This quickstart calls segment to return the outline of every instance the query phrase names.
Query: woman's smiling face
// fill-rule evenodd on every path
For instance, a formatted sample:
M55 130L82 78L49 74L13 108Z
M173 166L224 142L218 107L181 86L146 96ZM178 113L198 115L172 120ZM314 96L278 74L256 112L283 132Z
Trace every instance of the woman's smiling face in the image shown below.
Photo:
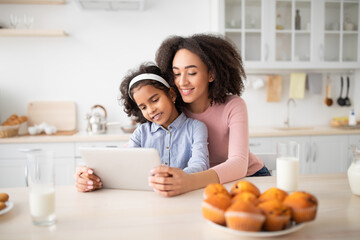
M213 81L204 62L194 53L186 49L180 49L175 55L173 61L173 65L174 81L181 95L184 102L189 104L189 108L192 112L196 113L205 111L208 106L210 102L209 95L209 83Z

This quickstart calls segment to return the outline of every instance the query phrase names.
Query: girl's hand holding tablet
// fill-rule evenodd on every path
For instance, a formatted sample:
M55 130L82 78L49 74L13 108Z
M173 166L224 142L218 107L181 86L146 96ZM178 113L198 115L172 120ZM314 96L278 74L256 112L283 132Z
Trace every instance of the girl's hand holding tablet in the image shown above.
M75 184L77 191L82 192L87 192L102 188L102 183L100 178L94 174L93 170L86 167L86 166L76 167L76 173L74 174Z

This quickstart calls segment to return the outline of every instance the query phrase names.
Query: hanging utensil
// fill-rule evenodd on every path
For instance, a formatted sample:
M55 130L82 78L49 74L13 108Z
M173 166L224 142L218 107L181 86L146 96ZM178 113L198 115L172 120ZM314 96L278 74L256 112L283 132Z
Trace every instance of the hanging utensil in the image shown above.
M327 106L331 106L333 103L333 101L331 97L331 86L329 82L326 87L326 94L325 103Z
M343 104L346 106L351 106L351 102L348 96L349 92L350 84L349 76L347 76L347 91L346 96L344 100L345 103Z
M327 74L326 84L327 82L326 89L326 95L324 103L325 101L325 105L330 106L333 104L333 101L331 97L331 82L329 74Z
M340 95L338 99L337 100L338 105L340 106L344 106L345 104L345 100L346 99L342 98L343 84L343 78L341 75L341 86Z

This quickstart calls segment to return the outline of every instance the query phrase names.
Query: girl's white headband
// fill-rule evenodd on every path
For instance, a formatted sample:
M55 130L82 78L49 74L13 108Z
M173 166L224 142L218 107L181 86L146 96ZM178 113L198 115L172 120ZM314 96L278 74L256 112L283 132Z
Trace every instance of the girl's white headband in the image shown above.
M154 80L160 82L166 86L166 87L170 88L170 85L160 76L155 74L147 73L143 73L145 74L141 74L135 77L130 81L129 88L129 95L132 100L131 93L131 87L136 83L143 80Z

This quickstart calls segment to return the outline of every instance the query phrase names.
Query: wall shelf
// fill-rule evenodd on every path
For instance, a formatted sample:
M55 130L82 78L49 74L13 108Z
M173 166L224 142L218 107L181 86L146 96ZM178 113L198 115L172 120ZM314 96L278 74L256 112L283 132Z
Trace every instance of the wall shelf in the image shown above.
M66 37L67 35L67 33L63 30L43 30L35 29L37 30L31 29L0 29L0 37Z
M52 4L57 5L64 4L67 2L64 0L0 0L0 4L39 4L50 5Z

